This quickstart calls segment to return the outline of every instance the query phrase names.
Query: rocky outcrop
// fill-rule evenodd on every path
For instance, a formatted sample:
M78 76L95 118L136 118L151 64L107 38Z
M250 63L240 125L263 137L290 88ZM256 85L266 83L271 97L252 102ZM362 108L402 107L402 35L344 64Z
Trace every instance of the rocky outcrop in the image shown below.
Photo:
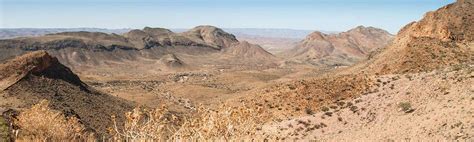
M288 56L292 57L292 59L311 63L317 65L331 66L336 65L350 65L367 58L370 52L383 47L392 41L392 35L385 31L377 28L360 26L348 31L337 34L326 34L316 31L309 35L295 47L289 51Z
M413 22L404 27L398 34L394 42L370 60L353 68L356 70L360 70L372 73L384 74L428 71L449 66L474 63L474 47L473 41L474 33L474 2L471 0L460 0L456 2L443 7L433 12L428 12L423 19L417 22Z
M442 41L474 41L474 24L472 24L474 21L474 11L473 7L474 1L472 0L458 0L456 3L445 6L435 11L426 13L423 19L419 21L410 23L403 28L399 33L397 37L397 41L398 40L411 37L416 38L424 37L438 39Z
M65 81L78 86L85 89L85 85L80 80L78 76L73 73L70 69L59 63L57 59L50 56L47 52L43 51L39 51L37 52L33 52L26 54L0 65L0 90L2 91L6 89L20 80L29 74L39 75L53 78L57 79L61 79Z

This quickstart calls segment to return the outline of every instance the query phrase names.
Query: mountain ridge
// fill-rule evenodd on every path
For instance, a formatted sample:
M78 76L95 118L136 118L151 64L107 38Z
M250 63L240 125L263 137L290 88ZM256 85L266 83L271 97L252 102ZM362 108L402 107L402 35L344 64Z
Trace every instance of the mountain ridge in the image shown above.
M370 52L383 47L389 43L392 39L392 35L386 31L372 27L357 26L358 27L336 34L327 34L317 31L310 34L303 40L298 43L294 48L288 51L287 55L291 57L295 60L306 62L316 65L330 66L341 65L347 66L353 64L366 58Z
M371 73L383 74L400 73L405 73L427 71L449 66L465 64L474 62L473 56L474 54L474 24L471 23L474 21L474 2L471 0L458 0L458 1L438 9L438 10L426 13L423 19L409 24L402 28L392 43L371 58L372 59L352 67L355 70Z

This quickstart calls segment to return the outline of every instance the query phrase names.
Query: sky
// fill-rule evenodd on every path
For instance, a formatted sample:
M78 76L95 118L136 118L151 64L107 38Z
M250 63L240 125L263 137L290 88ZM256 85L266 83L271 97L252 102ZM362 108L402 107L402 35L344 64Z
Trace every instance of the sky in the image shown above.
M431 11L453 2L455 0L0 0L0 28L76 28L83 27L116 29L121 28L142 28L146 26L152 27L175 28L190 28L200 25L211 25L223 28L277 28L334 31L344 31L360 25L371 26L384 29L392 33L396 33L402 27L410 22L418 20L427 12Z

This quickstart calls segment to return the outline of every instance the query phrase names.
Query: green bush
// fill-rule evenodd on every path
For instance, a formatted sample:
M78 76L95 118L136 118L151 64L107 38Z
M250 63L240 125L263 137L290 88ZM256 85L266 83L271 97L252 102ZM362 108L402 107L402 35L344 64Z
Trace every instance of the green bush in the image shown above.
M400 102L402 103L398 103L400 104L398 105L401 110L402 111L406 113L409 113L414 111L414 109L412 107L410 102Z
M4 118L0 116L0 141L10 141L9 132L9 126L8 124Z

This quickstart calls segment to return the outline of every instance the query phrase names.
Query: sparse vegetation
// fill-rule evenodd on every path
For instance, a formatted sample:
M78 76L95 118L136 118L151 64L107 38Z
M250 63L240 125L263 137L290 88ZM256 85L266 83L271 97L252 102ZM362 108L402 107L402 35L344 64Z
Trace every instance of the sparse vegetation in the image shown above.
M147 140L185 140L189 139L200 140L228 140L237 139L243 136L254 136L259 127L261 117L255 117L259 111L245 108L244 106L240 107L227 107L226 105L222 105L216 110L208 109L202 106L198 107L196 114L195 114L190 117L181 117L174 115L165 107L153 110L147 110L138 108L133 111L126 114L127 118L122 131L117 125L113 126L114 139L119 140L136 140L140 141Z
M246 137L254 141L269 141L273 139L306 141L310 139L333 141L376 141L406 139L433 141L467 140L474 135L470 130L471 113L465 113L474 99L470 94L474 93L472 89L473 70L471 54L473 37L474 5L470 0L459 0L454 3L427 14L423 20L406 25L394 38L388 32L371 27L359 27L350 31L332 34L315 32L300 42L296 42L290 52L273 55L257 45L244 42L245 38L238 37L212 26L200 26L185 32L176 33L166 29L149 27L120 34L108 34L97 32L66 32L40 36L1 40L3 60L28 52L23 56L0 64L0 112L8 110L0 119L0 141L167 141L243 141ZM133 109L137 104L145 106ZM87 82L83 82L80 78L86 78ZM35 53L34 50L46 50Z
M31 141L35 140L54 141L91 141L95 139L94 134L87 131L85 127L81 124L77 118L73 117L65 117L61 112L50 109L48 101L43 100L43 101L20 113L16 121L14 119L14 123L19 129L15 138L18 141Z

